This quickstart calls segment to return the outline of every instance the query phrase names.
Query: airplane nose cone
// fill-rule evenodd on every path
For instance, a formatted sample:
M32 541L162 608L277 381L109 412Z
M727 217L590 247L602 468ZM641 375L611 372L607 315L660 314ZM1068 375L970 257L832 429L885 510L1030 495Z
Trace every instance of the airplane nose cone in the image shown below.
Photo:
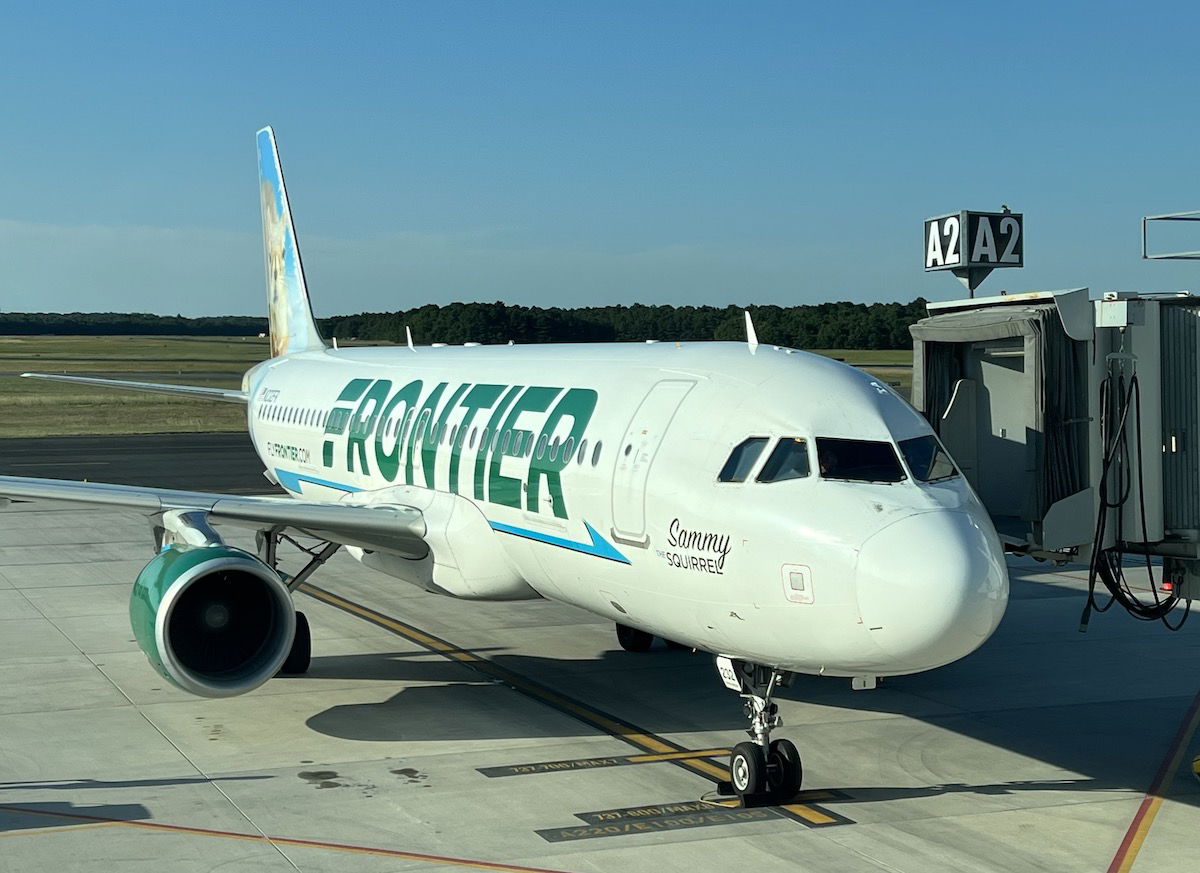
M860 613L868 632L885 655L885 673L908 673L934 668L961 658L978 648L998 626L1005 610L1008 594L1008 579L1002 549L989 520L969 511L933 511L910 516L894 523L869 537L860 550L855 576Z

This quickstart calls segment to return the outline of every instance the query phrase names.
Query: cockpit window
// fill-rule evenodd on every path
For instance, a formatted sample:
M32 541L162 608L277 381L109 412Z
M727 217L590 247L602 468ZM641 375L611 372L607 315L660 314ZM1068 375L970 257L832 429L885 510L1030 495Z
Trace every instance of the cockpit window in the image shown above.
M805 439L784 437L780 440L771 453L757 477L757 481L767 483L807 477L810 473L810 465Z
M853 440L817 437L816 442L820 474L825 479L878 482L900 482L906 477L893 446L885 442Z
M919 481L928 482L943 480L958 475L958 471L953 461L933 435L927 435L898 442L912 475Z
M741 482L745 481L768 441L767 438L752 437L745 440L734 448L719 474L718 479L722 482Z

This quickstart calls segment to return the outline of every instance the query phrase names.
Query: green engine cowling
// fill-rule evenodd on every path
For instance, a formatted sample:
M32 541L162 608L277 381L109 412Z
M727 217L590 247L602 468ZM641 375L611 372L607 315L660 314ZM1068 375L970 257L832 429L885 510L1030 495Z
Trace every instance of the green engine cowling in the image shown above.
M249 692L277 673L291 648L297 622L289 590L275 571L249 552L221 544L196 547L173 545L163 550L144 567L135 581L130 602L131 627L139 645L159 674L183 690L205 697L227 697Z

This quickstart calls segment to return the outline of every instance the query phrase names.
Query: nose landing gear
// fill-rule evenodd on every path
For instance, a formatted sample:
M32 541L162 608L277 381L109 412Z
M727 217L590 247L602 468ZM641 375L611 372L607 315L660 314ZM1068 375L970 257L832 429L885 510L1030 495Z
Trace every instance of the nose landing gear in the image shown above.
M770 740L771 730L782 725L777 706L771 699L775 689L791 684L791 673L718 655L717 666L724 684L743 698L745 714L750 721L748 733L752 741L737 744L732 751L730 762L730 781L733 791L749 802L755 801L772 803L790 800L799 790L802 779L802 763L796 746L787 739Z

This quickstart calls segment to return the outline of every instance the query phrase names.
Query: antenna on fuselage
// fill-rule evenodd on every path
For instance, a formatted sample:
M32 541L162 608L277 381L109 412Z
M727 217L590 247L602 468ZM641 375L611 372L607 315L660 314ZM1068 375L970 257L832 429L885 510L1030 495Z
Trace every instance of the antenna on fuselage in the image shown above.
M407 344L408 350L416 351L413 341L412 335L410 327L406 324L405 328Z
M758 340L750 312L746 309L744 312L748 348L751 354L755 353L759 344Z

